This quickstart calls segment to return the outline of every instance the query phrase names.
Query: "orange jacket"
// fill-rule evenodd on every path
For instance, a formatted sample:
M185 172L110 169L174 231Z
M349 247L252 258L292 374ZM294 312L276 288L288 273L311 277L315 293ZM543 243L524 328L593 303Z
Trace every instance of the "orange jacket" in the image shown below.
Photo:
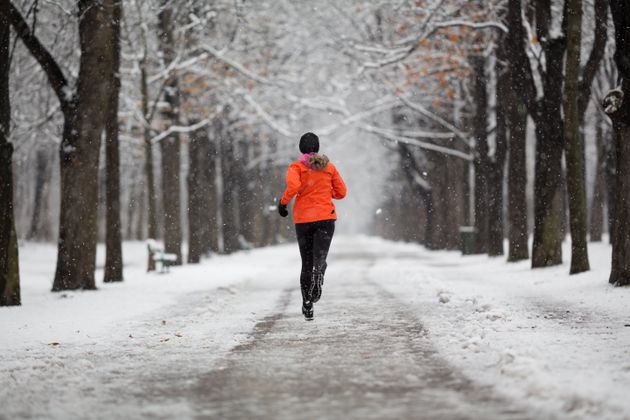
M286 187L280 202L287 206L294 196L297 196L293 209L293 218L295 224L313 222L323 220L336 220L335 207L331 199L344 199L347 190L344 181L336 168L325 155L307 154L289 166L286 178Z

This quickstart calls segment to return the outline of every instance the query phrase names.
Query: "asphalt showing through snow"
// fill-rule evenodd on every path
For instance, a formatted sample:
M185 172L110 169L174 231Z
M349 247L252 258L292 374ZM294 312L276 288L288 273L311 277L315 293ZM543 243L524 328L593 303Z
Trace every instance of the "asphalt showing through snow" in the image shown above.
M375 256L342 255L329 272L322 299L315 307L315 321L306 322L299 311L300 297L298 288L284 290L277 302L276 312L257 323L247 342L234 348L211 372L203 374L186 393L194 402L195 418L245 419L249 418L292 419L328 418L373 419L387 418L396 419L523 419L532 417L511 402L505 401L488 388L477 385L450 367L434 349L422 324L405 305L375 283L366 280L366 262Z

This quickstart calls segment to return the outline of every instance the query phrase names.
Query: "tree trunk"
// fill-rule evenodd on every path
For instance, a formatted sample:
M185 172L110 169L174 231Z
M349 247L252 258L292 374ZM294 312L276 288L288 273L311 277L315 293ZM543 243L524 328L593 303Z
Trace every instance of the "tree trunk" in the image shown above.
M162 164L162 186L164 218L164 244L165 252L177 255L176 265L181 265L182 259L181 246L182 242L180 184L180 139L178 134L174 133L161 140ZM160 47L163 52L166 67L175 59L174 42L172 30L172 9L166 4L170 3L166 1L159 15L159 23L160 33L159 37ZM179 123L179 88L176 74L170 74L165 88L164 99L169 107L162 112L164 121L175 126Z
M240 232L241 237L250 244L255 243L256 220L261 211L255 209L259 206L260 187L256 186L250 185L250 180L255 180L255 175L246 167L249 160L250 146L247 142L242 140L238 143L239 147L239 155L237 158L237 174L238 208Z
M171 135L161 141L162 167L162 197L164 213L164 240L165 252L177 255L176 265L182 264L181 245L182 241L181 218L180 189L180 140L178 135Z
M567 39L567 53L563 99L565 119L565 138L567 173L567 180L570 216L570 226L572 242L572 253L570 273L575 274L589 270L587 242L587 216L583 138L580 132L580 119L578 105L582 13L582 0L566 0L568 16Z
M550 121L552 119L545 115L540 118L547 121L537 123L536 128L536 135L537 139L536 150L534 188L534 233L532 253L532 268L537 268L557 265L562 263L562 249L563 191L562 186L563 180L562 161L563 145L562 132L557 130L558 120ZM556 130L552 129L555 124Z
M487 100L485 66L485 60L483 56L479 55L475 55L470 58L474 81L473 98L475 114L473 118L473 135L475 143L474 158L474 171L475 175L474 198L475 223L474 224L476 233L475 238L475 252L480 254L488 252L488 215L487 211L488 207L488 176L489 168L488 155L489 151L487 139Z
M512 262L529 258L528 241L527 202L526 192L527 180L526 150L527 112L526 104L531 93L532 83L526 71L529 67L529 62L525 53L526 34L523 29L521 0L509 0L508 4L507 23L510 29L506 38L506 53L509 71L509 89L507 93L508 102L507 111L507 126L509 134L508 177L508 236L509 242L508 261Z
M106 173L106 257L104 275L104 282L114 282L123 280L122 239L120 212L120 166L119 143L119 125L118 118L119 96L121 84L119 71L120 63L120 29L122 14L122 0L115 0L112 23L113 29L112 46L114 63L112 68L110 97L107 112L107 119L105 125Z
M139 188L133 180L129 186L129 199L126 210L126 225L123 231L125 232L124 239L130 240L135 238L134 233L137 226L134 223L134 213L138 206L135 200ZM135 173L129 178L135 179Z
M226 134L227 129L222 130L221 147L221 153L222 189L222 219L223 241L223 253L231 253L239 249L238 236L239 232L237 215L235 209L238 200L237 187L234 170L234 149L233 140L230 136Z
M509 88L507 70L503 62L505 59L504 44L502 41L497 54L496 73L497 77L496 94L496 112L495 148L494 160L489 164L488 179L488 220L489 224L488 237L488 252L489 256L499 256L504 255L503 238L504 240L503 193L505 160L507 151L506 124L506 116L507 106L506 95Z
M428 249L437 250L442 250L447 248L446 238L443 233L451 221L447 215L448 202L445 195L448 195L446 181L446 157L440 153L428 152L426 155L430 165L427 169L430 188L420 188L414 180L411 180L414 192L417 191L417 195L421 197L425 207L426 222L425 223L425 245ZM416 176L420 176L423 168L414 163ZM398 221L401 225L403 231L407 230L407 225L403 222L409 218L404 218ZM414 209L413 214L419 214Z
M65 108L63 138L60 148L61 198L60 227L58 243L58 259L52 291L71 289L96 289L94 275L96 255L97 225L98 169L100 144L105 122L105 114L101 111L107 108L110 95L112 67L114 63L113 51L111 47L113 0L99 1L93 0L79 2L79 28L81 56L76 95Z
M615 133L614 138L617 164L616 183L617 198L615 208L615 230L612 236L612 264L609 282L616 286L630 286L630 280L630 122L630 108L628 99L624 99L624 111L616 111L625 113L625 117L614 118L614 127ZM630 98L630 78L625 78L624 83L625 98Z
M562 184L563 180L562 161L564 142L564 121L561 113L562 103L562 84L557 82L563 78L563 61L566 43L562 37L545 41L543 46L547 63L546 71L542 75L544 95L538 104L539 108L536 120L536 144L534 190L534 232L532 252L532 268L537 268L557 265L562 263L562 245L563 193Z
M12 164L13 146L9 141L11 108L10 110L9 80L10 64L9 60L10 50L10 29L8 16L9 12L9 0L0 0L0 181L0 306L21 305L17 235L16 237L13 203L13 181Z
M37 150L35 169L35 195L33 205L33 212L29 230L27 236L28 240L47 240L51 239L52 235L49 218L49 204L50 176L50 154L48 148Z
M269 190L266 203L267 210L266 214L267 218L264 229L264 241L265 245L271 245L277 243L277 238L280 233L281 225L280 219L275 211L269 209L270 205L279 199L277 192L281 190L280 181L282 168L278 166L274 166L272 159L270 157L266 163L267 171L267 177L271 182L267 186ZM271 152L270 153L277 150L276 142L272 140ZM381 222L384 218L380 218Z
M188 184L188 204L189 242L188 263L199 263L201 256L208 251L206 243L210 226L209 204L211 191L210 181L207 177L207 168L210 159L214 158L210 156L209 149L209 140L207 130L208 129L204 127L192 133L189 139L189 170L187 182Z
M630 55L630 0L611 0L610 5L614 23L616 46L615 59L621 82L620 87L610 92L604 100L604 108L613 121L615 152L616 158L616 180L615 229L612 244L613 249L611 271L609 282L616 286L630 286L630 60L627 59Z
M606 190L607 201L609 242L612 246L614 234L616 231L616 204L618 195L617 194L617 185L616 175L617 171L616 154L616 145L614 129L613 130L609 144L606 150L606 179L607 191Z
M604 211L606 199L606 143L604 139L601 114L598 112L596 115L595 130L596 128L596 145L597 149L596 168L595 180L593 188L590 217L589 232L591 242L602 242L604 219Z
M407 182L406 185L412 193L408 194L403 194L401 198L409 200L413 197L418 197L424 205L425 209L425 223L422 230L424 234L421 243L428 249L445 249L444 238L441 234L442 222L438 216L436 219L435 204L436 204L433 190L424 186L417 182L417 177L421 177L421 171L408 145L398 143L398 150L400 158L400 165L403 174ZM395 220L401 228L398 238L402 237L405 239L418 241L421 238L403 237L416 231L410 225L416 220L420 221L419 212L409 203L402 201L401 206L412 212L410 216L398 216L392 215L392 220ZM439 170L431 171L431 175L439 177ZM431 161L435 164L435 158L438 156L431 156ZM444 217L444 214L438 211L436 215ZM444 167L437 164L436 168L444 169ZM430 182L440 182L434 178ZM437 206L440 207L440 200L438 200Z
M446 161L445 165L446 173L446 184L444 189L444 193L447 200L446 211L449 223L443 233L446 239L446 249L453 250L461 250L461 239L460 228L464 223L463 213L464 201L464 186L461 182L461 176L462 168L466 167L469 162L450 156L446 156ZM454 148L457 140L451 139L449 146Z
M524 104L512 95L510 100L511 104L508 108L508 124L510 136L509 141L508 186L508 215L509 231L508 236L509 242L508 261L512 262L529 259L528 240L527 207L526 189L527 185L526 148L527 111Z
M204 252L219 252L219 246L218 239L220 226L218 221L217 180L217 160L219 159L217 147L217 135L213 132L214 136L208 138L208 155L205 168L205 179L208 181L206 186L208 195L205 202L206 206L206 219L207 226L206 233L203 239L203 246Z
M607 40L608 18L608 0L594 0L595 34L591 52L580 78L578 104L580 127L583 127L586 110L591 97L591 86L605 54ZM605 156L606 145L603 139L601 114L597 112L596 117L597 170L591 209L591 215L589 227L591 241L601 241L603 230L603 214L606 197L605 184L606 161Z
M139 170L139 176L140 178L134 188L134 194L137 198L134 207L135 221L133 234L132 238L139 241L147 239L145 232L147 231L145 217L147 213L146 206L147 199L144 188L142 188L143 184L144 176L143 170Z
M153 144L151 140L151 135L148 118L149 118L149 104L148 87L146 69L146 62L141 63L141 83L142 105L142 110L145 121L145 125L143 130L145 161L145 177L147 196L147 234L149 239L158 239L158 234L157 209L156 204L157 200L154 175L153 150Z

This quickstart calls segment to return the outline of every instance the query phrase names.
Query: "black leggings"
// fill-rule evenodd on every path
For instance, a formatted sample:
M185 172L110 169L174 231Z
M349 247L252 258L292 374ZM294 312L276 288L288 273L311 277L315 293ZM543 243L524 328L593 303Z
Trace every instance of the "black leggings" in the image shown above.
M313 271L319 271L324 274L327 266L326 261L327 256L334 232L335 224L335 220L325 220L315 222L295 224L302 263L300 281L303 300L307 301L308 292L311 288L312 276Z

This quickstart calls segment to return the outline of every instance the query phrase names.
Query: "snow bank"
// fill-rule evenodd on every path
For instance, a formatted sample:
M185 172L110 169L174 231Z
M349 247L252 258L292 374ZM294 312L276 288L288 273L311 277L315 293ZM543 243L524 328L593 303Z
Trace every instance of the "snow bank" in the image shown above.
M454 365L474 380L494 386L500 392L549 412L567 418L630 419L630 401L627 397L630 386L630 288L614 288L608 285L611 247L604 244L590 244L589 251L593 271L569 277L568 262L559 267L531 270L529 261L510 264L503 259L480 256L462 257L458 252L431 252L412 244L394 244L376 239L363 238L362 242L376 253L385 252L388 258L377 261L369 275L403 302L412 306L441 353ZM564 245L565 260L570 257L569 243Z
M169 274L147 273L147 250L145 242L126 242L124 246L125 268L125 281L118 283L103 283L104 248L99 245L97 261L97 291L72 291L57 293L50 293L56 260L56 247L48 244L28 243L20 248L22 307L2 308L0 312L0 347L3 351L52 343L78 343L88 340L96 340L109 329L115 329L123 325L125 320L135 319L165 306L176 304L182 296L201 291L214 289L258 278L260 273L268 273L283 260L297 264L297 255L292 247L275 247L208 259L200 265L187 265L172 268ZM280 265L277 279L288 278L296 270L284 269ZM259 279L267 282L274 279Z
M79 418L110 419L113 407L120 418L173 418L194 417L189 402L172 399L157 406L146 403L146 395L161 390L168 396L168 386L177 386L178 381L195 380L198 369L214 364L232 348L250 339L249 333L257 322L273 310L276 297L284 288L295 285L295 273L299 266L296 247L284 246L239 253L231 256L215 256L198 265L172 267L170 274L146 273L147 252L145 243L124 243L125 282L113 284L98 283L99 290L58 293L50 293L55 265L56 250L54 246L28 243L21 248L23 307L0 308L0 398L6 418ZM165 377L175 363L177 367L178 378ZM103 249L99 248L99 266L103 263ZM102 279L102 269L98 269L97 278ZM257 300L248 296L254 290Z

